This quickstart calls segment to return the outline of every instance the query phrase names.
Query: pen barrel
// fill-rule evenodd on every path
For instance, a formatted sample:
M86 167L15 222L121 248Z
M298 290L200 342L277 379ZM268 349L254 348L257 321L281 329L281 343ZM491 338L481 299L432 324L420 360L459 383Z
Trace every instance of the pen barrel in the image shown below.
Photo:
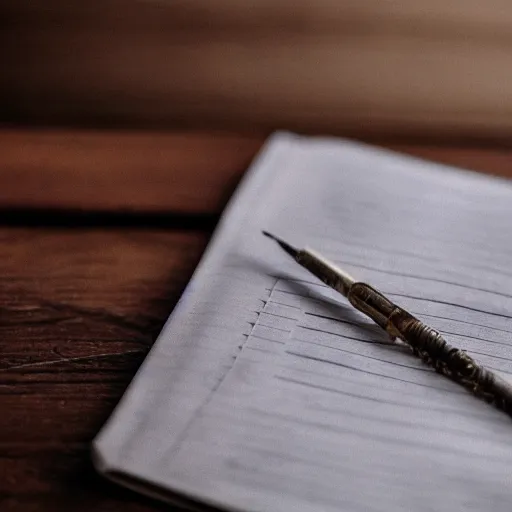
M476 395L495 405L512 416L512 386L498 375L482 366L464 351L449 344L438 331L429 327L409 313L397 306L388 320L400 334L400 339L410 346L414 353L440 373L448 377L467 388Z
M371 318L394 338L398 337L408 345L414 353L438 372L450 378L468 389L478 396L496 405L512 416L512 386L493 372L480 365L464 351L451 346L438 331L429 327L412 315L395 304L377 290L365 283L355 283L351 288L347 296L353 306Z
M351 287L347 296L350 303L357 309L369 317L381 327L387 331L393 337L397 337L398 333L389 331L389 318L397 306L380 292L366 283L360 282L356 282Z

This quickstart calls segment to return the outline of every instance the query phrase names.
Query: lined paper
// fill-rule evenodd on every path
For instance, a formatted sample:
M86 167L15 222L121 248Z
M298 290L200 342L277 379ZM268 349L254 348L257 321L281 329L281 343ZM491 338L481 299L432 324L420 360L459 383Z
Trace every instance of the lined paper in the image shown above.
M507 379L512 379L512 240L507 228L512 216L512 186L508 182L405 157L352 142L278 134L270 139L229 205L196 272L147 359L114 414L95 441L94 450L98 470L124 483L166 499L182 497L230 510L348 511L509 510L512 502L512 422L505 414L477 399L415 358L406 348L392 343L383 331L295 263L260 232L265 229L300 247L308 245L336 262L358 279L367 281L440 332L449 341Z

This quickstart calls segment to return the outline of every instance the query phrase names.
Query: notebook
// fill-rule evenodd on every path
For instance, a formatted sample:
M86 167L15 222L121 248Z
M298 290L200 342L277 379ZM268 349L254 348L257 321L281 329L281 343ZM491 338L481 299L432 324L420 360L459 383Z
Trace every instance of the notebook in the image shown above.
M213 507L231 511L481 511L510 511L512 500L512 422L509 417L430 369L403 347L392 343L383 331L302 268L260 232L265 229L300 247L309 245L357 278L368 282L442 334L448 342L462 349L509 381L512 377L512 184L507 181L420 160L349 141L279 133L271 137L232 198L199 265L151 351L110 419L93 443L94 464L103 475L145 493L196 508Z

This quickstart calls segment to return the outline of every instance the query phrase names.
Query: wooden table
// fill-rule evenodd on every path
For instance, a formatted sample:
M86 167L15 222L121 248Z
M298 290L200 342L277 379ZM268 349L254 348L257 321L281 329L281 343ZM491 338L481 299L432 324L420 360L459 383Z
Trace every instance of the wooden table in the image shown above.
M144 358L199 259L224 204L265 137L219 133L173 133L19 130L0 131L0 412L0 511L142 511L170 509L105 481L95 474L89 458L89 443L106 420ZM512 151L508 149L395 144L388 146L414 155L512 177Z

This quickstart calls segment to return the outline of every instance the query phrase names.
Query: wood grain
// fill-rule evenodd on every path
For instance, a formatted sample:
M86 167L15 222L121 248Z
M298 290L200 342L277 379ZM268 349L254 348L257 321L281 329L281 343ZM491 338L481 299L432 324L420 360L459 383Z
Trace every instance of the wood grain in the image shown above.
M199 214L219 214L239 180L264 141L264 136L255 136L215 133L199 133L102 131L2 130L0 134L0 205L4 210L9 208L48 208L85 210ZM512 150L502 149L402 144L387 144L388 148L423 158L512 178ZM9 211L4 211L3 221L8 222Z
M150 510L152 504L98 480L89 463L89 444L116 404L148 350L190 275L206 242L207 234L199 233L82 230L2 229L0 233L0 264L2 285L0 289L0 411L0 510L55 510Z
M504 0L458 0L450 2L417 0L393 2L364 1L302 0L291 5L285 0L267 0L249 5L231 0L219 0L213 9L209 0L195 0L190 2L117 0L83 2L6 0L0 3L0 57L4 71L0 85L0 104L7 121L104 125L178 127L184 124L195 128L221 126L239 130L258 127L264 131L280 128L361 136L399 134L442 138L466 136L507 140L512 132L512 91L507 85L512 79L510 23L512 19L512 5Z

